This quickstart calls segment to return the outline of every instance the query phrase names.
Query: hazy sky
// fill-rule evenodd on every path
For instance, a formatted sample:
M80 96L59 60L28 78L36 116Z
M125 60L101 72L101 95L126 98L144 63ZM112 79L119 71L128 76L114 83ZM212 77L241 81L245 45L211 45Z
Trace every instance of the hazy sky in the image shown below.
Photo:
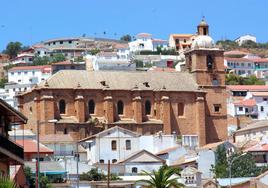
M119 38L124 34L129 34L134 35L140 32L145 32L152 33L155 38L167 39L170 33L196 33L196 26L204 15L210 26L210 34L216 40L227 38L228 39L234 39L240 35L247 34L252 34L256 36L258 41L263 42L268 41L268 0L1 0L0 9L0 49L5 48L6 44L11 41L20 41L24 44L27 45L51 38L88 35L86 36L99 37ZM103 32L106 32L105 37Z

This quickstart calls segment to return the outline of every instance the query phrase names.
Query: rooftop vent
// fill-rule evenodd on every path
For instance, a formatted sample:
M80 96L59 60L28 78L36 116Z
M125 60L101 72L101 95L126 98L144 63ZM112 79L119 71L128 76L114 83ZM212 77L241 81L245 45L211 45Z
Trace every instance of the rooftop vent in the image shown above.
M150 87L149 83L148 82L144 82L143 85L146 87Z

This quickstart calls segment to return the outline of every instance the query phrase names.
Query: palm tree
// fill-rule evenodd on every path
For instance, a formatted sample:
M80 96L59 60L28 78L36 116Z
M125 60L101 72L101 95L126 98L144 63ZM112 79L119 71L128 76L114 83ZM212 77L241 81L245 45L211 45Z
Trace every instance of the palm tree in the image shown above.
M17 188L18 187L14 181L10 180L10 178L9 177L1 176L0 177L0 187L3 188Z
M150 176L150 180L139 180L137 183L139 182L145 184L145 186L146 186L150 188L172 188L170 187L176 188L180 188L185 186L177 181L179 177L171 177L174 175L179 175L180 173L180 169L176 168L168 167L167 165L163 165L165 166L160 167L158 171L154 171L151 173L144 171L143 171L146 175Z

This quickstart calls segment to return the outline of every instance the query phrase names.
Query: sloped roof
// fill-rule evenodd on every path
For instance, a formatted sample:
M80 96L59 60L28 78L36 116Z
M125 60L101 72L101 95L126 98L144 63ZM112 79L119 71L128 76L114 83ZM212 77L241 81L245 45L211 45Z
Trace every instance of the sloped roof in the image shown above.
M251 152L267 152L268 150L268 144L261 144L260 143L256 144L256 145L251 147L247 149L246 150L246 151Z
M64 70L58 72L52 76L45 82L41 82L38 86L38 88L45 88L62 89L70 89L77 88L77 85L79 85L81 89L98 89L121 90L131 90L135 89L142 90L151 90L158 91L162 90L169 91L183 91L198 92L198 86L195 81L192 74L184 72L176 72L172 73L166 72L140 72L104 71L91 71L91 72L84 70Z
M254 99L244 99L246 100L242 100L234 103L235 106L244 106L251 107L256 105L256 100Z
M113 127L112 127L96 134L83 139L78 142L82 142L93 139L97 137L99 137L104 134L110 132L114 130L121 130L122 132L126 132L134 136L139 136L139 134L135 132L131 131L127 129L121 128L123 127L115 126Z
M24 147L24 153L37 153L38 149L37 151L37 141L35 140L30 140L26 139L28 140L16 140L16 143L23 147ZM53 154L54 152L54 151L44 145L40 143L39 145L39 149L40 153Z
M172 147L162 150L155 154L156 155L161 155L166 154L177 149L178 147L179 149L179 146L175 146L173 147Z
M244 128L240 129L235 132L236 135L236 133L240 133L242 132L256 129L261 128L267 127L268 129L268 120L264 120L260 121L257 121L252 123L248 125Z
M259 97L268 96L268 92L251 92L252 95L255 96Z
M40 135L40 142L47 143L55 143L70 142L74 142L74 139L70 136L72 135L66 134L49 134L47 135Z
M227 90L236 91L242 91L240 90L247 91L268 91L268 85L228 85L227 88Z
M161 158L157 156L146 150L140 150L142 151L138 151L133 153L125 159L121 161L120 160L117 164L130 162L133 163L152 163L157 162L166 163L164 162L166 161Z

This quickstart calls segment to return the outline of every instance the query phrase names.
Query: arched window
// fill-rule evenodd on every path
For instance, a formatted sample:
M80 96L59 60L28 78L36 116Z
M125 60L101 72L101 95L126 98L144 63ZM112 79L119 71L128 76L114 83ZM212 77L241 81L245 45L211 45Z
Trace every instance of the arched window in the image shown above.
M208 70L212 70L213 66L213 57L210 55L208 55L207 58L207 68Z
M122 101L120 101L122 100L118 101L117 106L117 113L118 115L122 115L124 111L124 105Z
M146 100L145 105L145 115L150 115L151 113L151 102L148 100Z
M117 161L118 160L114 159L113 158L112 163L116 163Z
M65 114L66 112L66 106L65 99L64 101L63 99L59 101L59 106L60 114Z
M112 150L116 150L117 149L117 145L115 140L112 140L111 144L111 148Z
M68 132L67 128L64 128L64 133L65 135L69 133Z
M137 167L133 167L132 169L132 173L138 173L138 171Z
M131 150L131 140L126 140L126 150Z
M94 114L95 112L95 104L94 100L90 100L88 103L88 106L89 114Z

